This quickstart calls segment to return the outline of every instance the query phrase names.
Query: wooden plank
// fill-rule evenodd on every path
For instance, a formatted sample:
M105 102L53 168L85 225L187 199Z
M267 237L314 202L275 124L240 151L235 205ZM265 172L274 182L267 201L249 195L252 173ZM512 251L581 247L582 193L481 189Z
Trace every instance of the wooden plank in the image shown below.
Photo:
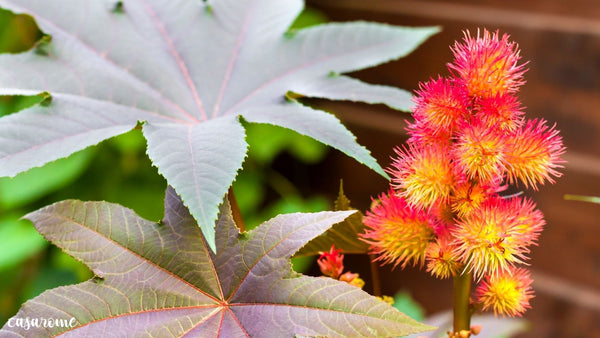
M535 30L553 31L600 36L600 23L597 19L600 14L600 8L591 4L577 7L568 5L557 7L542 7L534 1L528 6L521 5L528 2L512 2L512 6L493 1L491 6L489 0L485 5L481 5L481 1L445 2L436 1L384 0L373 1L353 0L321 0L308 2L312 5L333 10L337 8L342 8L347 10L376 12L407 16L412 16L473 23L481 23ZM569 11L564 10L578 8L583 9L574 14L568 15ZM539 10L551 8L555 10L543 12Z
M410 114L391 110L384 107L363 105L354 103L323 101L319 101L318 105L322 109L333 112L346 124L352 125L358 128L373 129L380 140L384 137L402 137L398 140L404 140L408 137L405 129L407 124L406 121L411 119ZM600 154L596 155L590 152L579 152L569 149L567 153L563 156L566 162L564 171L568 170L572 174L586 174L600 177ZM569 128L565 129L561 129L559 124L559 128L564 137L565 130L569 132L567 140L570 140L571 134L581 133L580 129ZM379 144L374 144L373 149L378 150L382 146ZM600 190L590 192L600 195ZM598 122L598 119L592 119L593 122ZM379 158L381 162L385 158ZM597 128L600 130L600 124Z

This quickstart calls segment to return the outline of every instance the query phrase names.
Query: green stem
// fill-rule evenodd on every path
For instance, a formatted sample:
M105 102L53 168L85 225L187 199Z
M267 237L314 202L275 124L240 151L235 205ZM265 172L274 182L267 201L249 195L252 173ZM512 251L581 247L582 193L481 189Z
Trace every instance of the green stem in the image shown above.
M373 295L379 297L383 296L382 295L380 277L378 264L375 262L376 256L371 254L369 254L372 281L373 285Z
M564 194L564 199L567 200L580 201L585 202L596 203L600 204L600 197L589 196L577 195L566 194L565 196Z
M453 324L453 329L455 333L465 330L470 331L470 325L471 314L470 307L470 298L472 274L471 272L466 272L461 275L454 277L454 283L453 287L454 291Z
M245 232L246 230L239 206L235 197L235 195L232 187L230 187L227 196L229 202L231 207L233 219L238 228L239 228L240 232Z

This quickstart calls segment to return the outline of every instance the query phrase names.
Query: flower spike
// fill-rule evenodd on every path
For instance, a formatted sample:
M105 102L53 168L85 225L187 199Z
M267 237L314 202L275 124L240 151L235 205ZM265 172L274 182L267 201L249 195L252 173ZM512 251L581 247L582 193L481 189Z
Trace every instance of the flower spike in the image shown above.
M463 39L451 48L455 58L448 66L451 76L439 76L421 84L414 97L413 120L407 123L408 139L406 146L396 148L392 164L387 170L391 177L390 192L381 196L379 202L373 205L365 218L366 232L362 237L380 261L402 266L419 265L438 278L455 277L455 314L459 319L450 335L465 337L476 332L468 328L470 279L482 281L476 293L477 299L484 310L492 309L497 315L519 316L528 308L531 292L529 272L516 266L527 262L531 246L536 244L545 224L543 216L533 201L518 194L507 196L500 195L511 184L521 183L534 189L563 175L557 170L563 166L565 147L557 129L541 119L526 120L517 94L520 86L524 84L525 63L521 63L518 46L505 35L483 29L473 36L467 31Z

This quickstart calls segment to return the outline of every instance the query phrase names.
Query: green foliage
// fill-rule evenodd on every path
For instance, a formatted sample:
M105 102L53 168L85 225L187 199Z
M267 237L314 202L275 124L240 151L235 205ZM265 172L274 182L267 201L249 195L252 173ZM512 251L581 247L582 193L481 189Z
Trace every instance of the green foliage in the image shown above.
M21 14L19 15L15 15L10 11L0 8L0 53L18 53L31 49L34 43L42 37L42 35L34 21L30 16Z
M425 311L423 307L413 299L409 292L405 291L400 291L395 294L393 307L410 317L420 322L425 321Z
M11 178L7 177L0 178L0 207L7 209L22 206L39 199L72 183L75 179L81 175L90 162L94 154L94 149L87 149L76 153L67 158L60 159L54 162L49 163L43 167L35 168Z
M0 219L0 272L19 264L30 258L41 250L46 247L47 243L28 222L21 221L13 214L3 215Z
M43 93L38 95L28 96L21 95L7 96L0 96L0 117L8 115L22 110L30 107L34 105L39 104L50 97L47 94Z
M271 163L276 155L284 151L287 151L299 160L305 163L317 163L323 158L327 150L325 146L311 138L277 126L266 124L246 124L246 129L247 141L251 146L248 154L251 159L265 166Z

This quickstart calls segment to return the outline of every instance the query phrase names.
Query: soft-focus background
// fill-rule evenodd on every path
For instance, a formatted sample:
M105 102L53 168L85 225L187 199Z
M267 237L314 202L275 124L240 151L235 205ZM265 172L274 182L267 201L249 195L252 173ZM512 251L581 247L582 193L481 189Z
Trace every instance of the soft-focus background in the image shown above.
M369 20L399 25L437 25L444 29L407 58L354 74L362 80L414 90L419 83L439 74L447 75L446 64L452 57L449 47L467 28L473 32L482 27L508 34L521 45L523 60L530 60L526 84L520 93L528 117L541 117L558 124L568 149L565 175L554 185L546 185L537 192L527 191L545 214L548 224L540 240L540 246L533 249L531 261L536 297L525 317L531 325L523 337L600 337L600 205L564 200L563 194L600 195L600 9L594 0L481 1L459 0L439 2L419 0L307 0L310 10L296 23L297 27L325 21ZM61 199L106 200L128 206L144 217L155 221L161 218L165 183L145 156L145 142L138 129L12 179L0 178L0 326L17 311L21 303L52 287L80 282L90 277L89 270L44 241L29 223L17 219L28 212ZM387 189L387 181L353 160L312 140L280 128L250 124L247 131L250 153L234 186L246 223L252 227L280 212L329 210L337 193L340 179L344 179L344 189L355 207L366 211L373 197ZM386 168L394 147L405 142L404 121L409 115L379 106L314 100L308 102L336 114ZM451 282L436 280L417 269L395 270L385 267L381 269L384 294L393 295L400 289L409 292L429 316L451 307ZM41 36L27 17L16 17L0 11L0 52L18 52L26 49ZM12 113L44 98L18 98L0 97L0 116ZM372 289L367 256L347 256L345 265L365 278L367 291ZM309 262L298 262L297 267L318 275L318 269ZM402 298L409 303L404 309L415 309L407 298Z
M558 125L567 147L565 175L555 184L543 186L538 192L526 191L526 195L532 196L545 215L548 224L536 248L532 250L530 263L533 274L536 297L525 316L531 323L531 329L524 337L600 337L600 205L563 200L563 194L600 195L600 2L593 0L529 0L453 0L449 1L403 0L315 0L307 2L323 12L331 21L366 20L401 25L440 25L444 31L429 40L407 58L356 74L360 78L368 82L392 85L411 90L416 89L419 81L425 81L439 73L447 75L446 64L452 56L448 46L461 37L463 29L475 32L480 27L507 33L521 46L523 60L530 60L529 71L525 75L527 83L521 90L520 95L528 117L542 117ZM322 106L334 111L384 166L389 165L392 146L405 140L404 128L406 115L380 107L343 103L321 102ZM408 289L430 314L450 307L450 283L431 279L422 272L384 269L384 292L400 287ZM327 160L328 167L345 179L347 193L357 207L367 208L369 201L366 196L375 195L385 188L385 182L349 159L333 152Z

